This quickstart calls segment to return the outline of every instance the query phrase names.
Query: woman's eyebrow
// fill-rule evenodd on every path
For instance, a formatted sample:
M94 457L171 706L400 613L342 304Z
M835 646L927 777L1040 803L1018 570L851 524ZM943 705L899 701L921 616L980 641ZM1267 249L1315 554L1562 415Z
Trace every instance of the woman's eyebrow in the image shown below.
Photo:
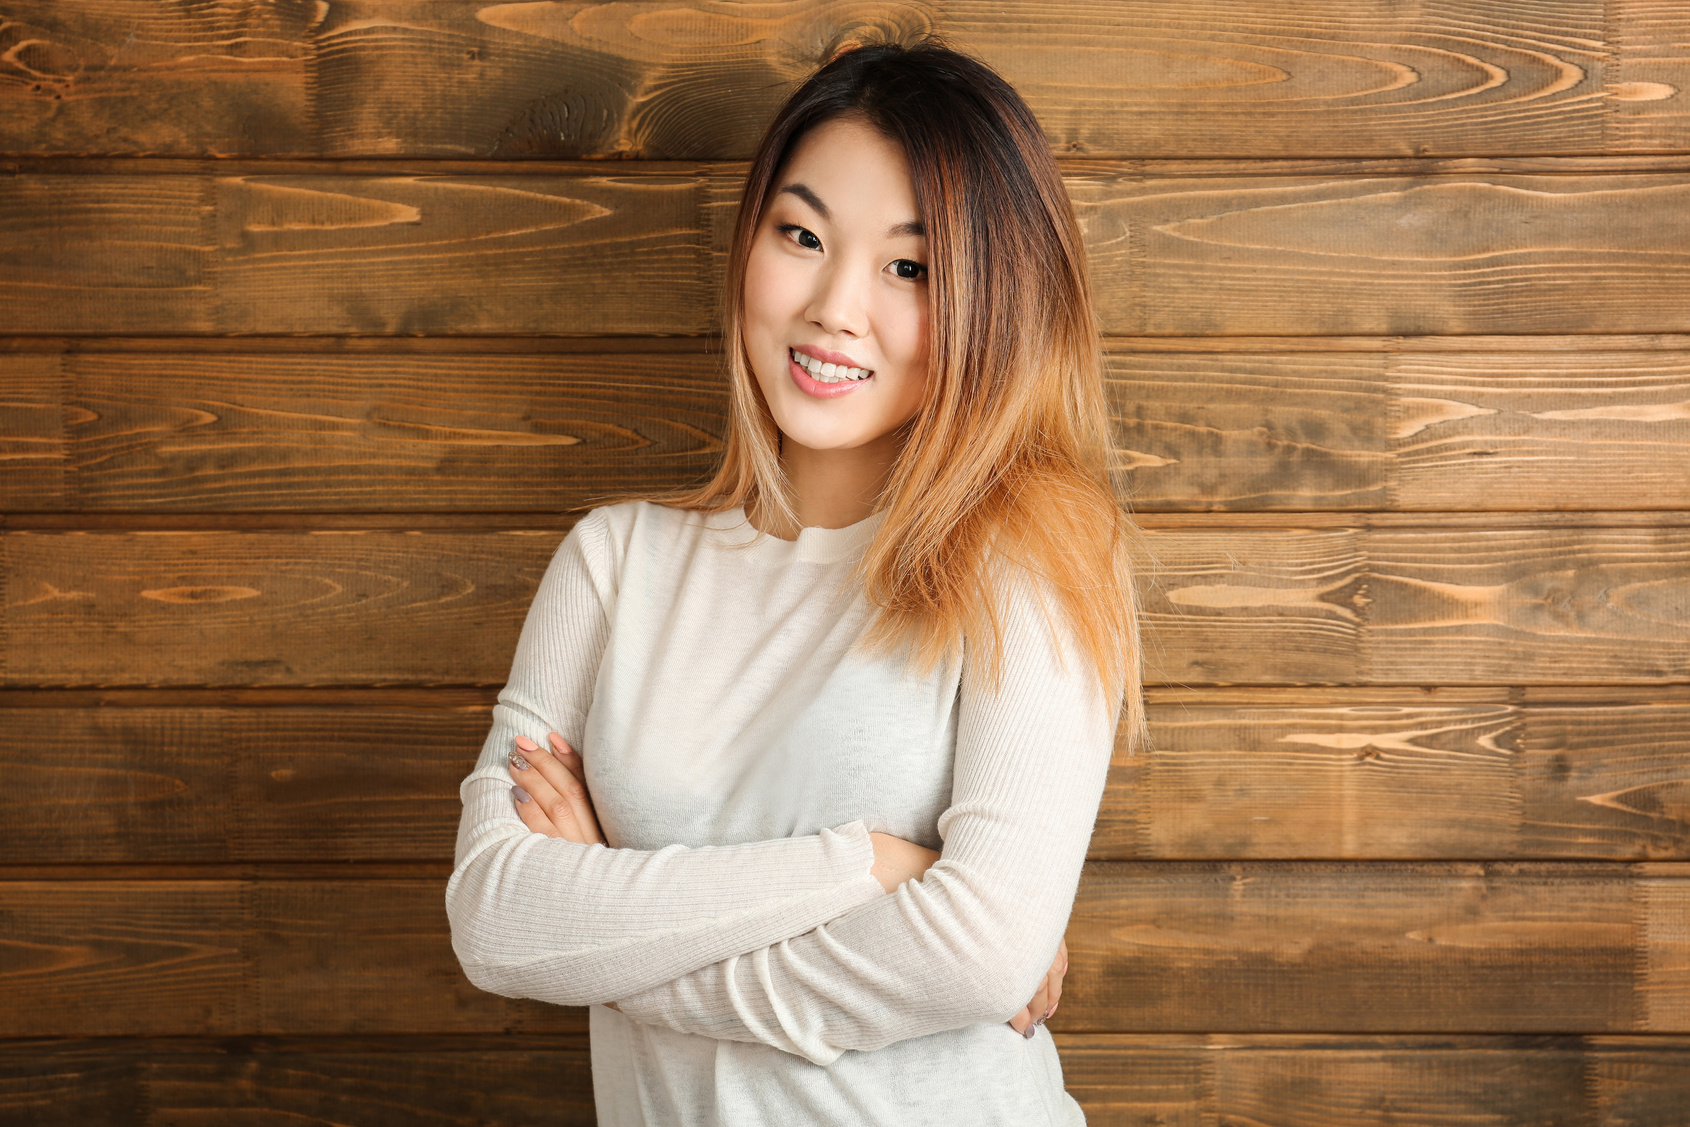
M802 183L793 183L785 185L778 189L777 194L790 193L805 201L824 219L831 219L831 212L809 186ZM887 237L915 236L924 238L926 234L924 224L919 220L910 220L892 225L887 232Z
M796 195L807 203L824 219L832 219L829 210L816 194L806 185L802 183L793 183L781 187L777 193L788 193Z

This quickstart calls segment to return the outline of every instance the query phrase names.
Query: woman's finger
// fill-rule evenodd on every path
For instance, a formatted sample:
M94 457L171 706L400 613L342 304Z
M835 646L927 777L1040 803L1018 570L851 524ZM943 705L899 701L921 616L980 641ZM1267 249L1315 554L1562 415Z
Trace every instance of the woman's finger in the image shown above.
M584 808L590 814L590 799L585 798L585 789L576 773L569 770L567 765L525 736L520 736L516 738L517 752L512 758L513 774L521 770L519 759L543 778L558 795L569 801L577 824L585 831L596 829L596 818L582 818ZM574 801L571 794L578 790L584 798L581 802Z
M570 803L534 765L534 761L542 761L546 756L531 739L519 735L509 761L509 769L514 780L527 793L540 812L559 832L553 835L573 841L585 843L585 835L577 823Z
M512 799L520 818L529 830L551 837L563 836L555 825L550 821L526 789L516 784L512 789Z
M584 767L577 752L557 732L550 732L547 738L554 760L565 768L569 775L567 794L575 808L577 820L590 841L605 842L584 777Z
M576 803L569 800L568 791L574 787L584 791L567 771L562 772L564 788L562 793L536 766L536 762L543 765L547 755L532 740L519 735L516 739L517 750L510 756L510 770L515 781L526 789L545 816L560 831L558 835L579 843L590 844L597 838L588 836L576 815Z

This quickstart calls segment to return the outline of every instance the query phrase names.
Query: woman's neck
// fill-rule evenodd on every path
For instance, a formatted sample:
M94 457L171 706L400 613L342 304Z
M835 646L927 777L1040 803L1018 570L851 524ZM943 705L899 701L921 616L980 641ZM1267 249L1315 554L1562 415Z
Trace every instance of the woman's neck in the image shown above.
M898 451L898 436L889 434L868 444L846 449L812 450L787 438L782 441L781 464L791 488L792 505L797 524L788 522L772 509L760 509L748 514L749 521L759 530L782 539L793 540L804 527L843 528L870 517L889 476Z

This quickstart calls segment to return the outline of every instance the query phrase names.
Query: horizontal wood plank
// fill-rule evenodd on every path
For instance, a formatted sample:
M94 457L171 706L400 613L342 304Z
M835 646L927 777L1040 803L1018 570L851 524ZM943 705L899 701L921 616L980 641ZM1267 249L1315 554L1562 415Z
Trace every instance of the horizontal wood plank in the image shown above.
M1139 349L1111 353L1109 371L1119 456L1130 468L1131 502L1137 511L1416 510L1634 509L1690 507L1690 353L1608 352L1592 343L1557 354L1419 352L1411 342L1387 353L1156 353Z
M612 351L524 355L446 351L388 355L295 352L85 352L69 346L63 352L1 352L0 508L17 511L355 511L379 501L384 511L557 511L612 493L666 488L697 480L712 468L725 427L726 395L719 353ZM1563 353L1422 351L1157 353L1140 346L1111 350L1107 370L1120 462L1131 467L1129 500L1136 511L1425 511L1572 508L1601 511L1690 506L1690 353L1572 348Z
M1682 987L1690 946L1678 914L1688 876L1683 865L1092 862L1082 880L1068 932L1071 967L1064 989L1061 1028L1097 1032L1300 1032L1690 1033ZM465 981L450 946L439 880L0 882L5 1037L368 1033L579 1032L585 1012L482 994Z
M727 402L718 358L704 354L610 352L581 355L299 356L114 354L0 356L0 397L19 405L0 446L12 469L0 481L0 506L9 510L230 511L381 509L557 511L606 495L671 488L709 474L720 452Z
M12 177L0 187L0 233L7 237L0 297L5 327L20 332L453 333L697 333L711 331L715 262L706 244L699 176L360 176L168 174Z
M586 1011L500 997L476 989L464 978L451 947L441 881L393 880L0 883L0 983L9 999L0 1036L234 1035L271 1033L478 1032L584 1032Z
M697 335L713 332L723 253L743 168L717 165L696 171L393 174L263 171L237 175L207 164L169 173L20 174L0 184L0 233L10 245L0 258L0 334L176 333ZM1110 334L1682 333L1690 330L1690 232L1675 219L1690 205L1690 180L1684 173L1417 175L1148 175L1128 162L1089 162L1069 167L1067 181L1090 249L1102 326Z
M1093 859L1532 859L1690 860L1690 705L1680 703L1537 706L1510 702L1415 704L1378 700L1323 701L1319 693L1286 690L1280 704L1150 703L1151 746L1135 756L1119 746L1090 846ZM92 876L112 865L307 865L319 873L339 863L431 862L449 866L460 807L457 788L479 754L491 720L487 704L441 707L380 705L342 706L13 708L0 730L0 855L8 866L87 865ZM405 767L391 772L391 752Z
M1690 1089L1690 1039L1664 1036L1397 1036L1089 1034L1056 1032L1067 1087L1096 1127L1201 1127L1204 1123L1260 1122L1289 1127L1378 1127L1454 1121L1486 1127L1575 1122L1593 1127L1677 1127ZM164 1115L192 1123L233 1116L254 1127L344 1124L374 1127L490 1122L533 1127L594 1123L588 1050L581 1036L528 1034L519 1036L348 1037L14 1041L0 1046L0 1115L25 1116L38 1127L80 1126L122 1108L143 1123Z
M1690 1091L1690 1046L1677 1039L1578 1037L1363 1037L1196 1035L1182 1038L1146 1035L1064 1034L1056 1033L1068 1092L1081 1102L1092 1127L1206 1127L1210 1124L1273 1124L1277 1127L1398 1127L1403 1124L1463 1123L1479 1127L1515 1127L1519 1124L1588 1124L1592 1127L1663 1127L1680 1122Z
M8 11L0 151L85 153L554 156L746 158L783 96L841 44L904 39L935 29L998 69L1028 98L1058 153L1177 156L1644 152L1687 149L1688 19L1673 7L1640 0L1559 0L1505 13L1473 0L1407 11L1384 0L1306 3L1289 10L1243 11L1220 0L990 4L957 0L755 9L720 4L532 5L231 4L145 13L105 0L19 0Z
M1636 877L1611 864L1480 863L1468 865L1276 862L1150 863L1091 862L1081 883L1067 937L1071 961L1063 999L1075 1028L1100 1031L1617 1032L1673 1032L1670 1022L1690 1014L1683 1004L1687 936L1682 926L1681 869L1645 864ZM1646 999L1661 995L1659 1021Z
M1153 683L1506 684L1673 684L1690 680L1690 529L1441 530L1435 529L1166 531L1145 533L1139 551L1149 681ZM261 532L5 533L0 539L5 615L0 621L0 685L13 686L499 684L505 681L517 631L560 536L550 531L514 532Z
M502 1127L595 1127L590 1057L585 1035L524 1035L467 1037L137 1039L118 1041L25 1041L0 1044L0 1119L42 1127L73 1127L102 1122L201 1124L237 1122L248 1127L457 1127L468 1124L498 1124Z

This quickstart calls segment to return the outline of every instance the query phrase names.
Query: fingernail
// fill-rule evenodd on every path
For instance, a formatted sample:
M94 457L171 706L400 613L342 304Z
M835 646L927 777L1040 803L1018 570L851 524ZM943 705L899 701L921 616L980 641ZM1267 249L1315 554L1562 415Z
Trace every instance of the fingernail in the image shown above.
M1030 1023L1027 1027L1023 1035L1025 1039L1029 1039L1033 1038L1037 1031L1038 1026L1037 1023Z
M523 735L516 735L515 742L522 750L531 752L539 750L539 746L529 738Z
M1054 1011L1054 1005L1047 1009L1038 1021L1038 1024L1042 1024L1047 1021Z
M531 795L521 785L516 785L512 787L512 794L518 803L526 803L532 801Z
M512 754L510 757L510 765L517 770L526 770L530 769L530 764L521 754Z
M554 754L561 755L567 753L567 743L563 740L561 736L554 732L548 735L548 741Z

